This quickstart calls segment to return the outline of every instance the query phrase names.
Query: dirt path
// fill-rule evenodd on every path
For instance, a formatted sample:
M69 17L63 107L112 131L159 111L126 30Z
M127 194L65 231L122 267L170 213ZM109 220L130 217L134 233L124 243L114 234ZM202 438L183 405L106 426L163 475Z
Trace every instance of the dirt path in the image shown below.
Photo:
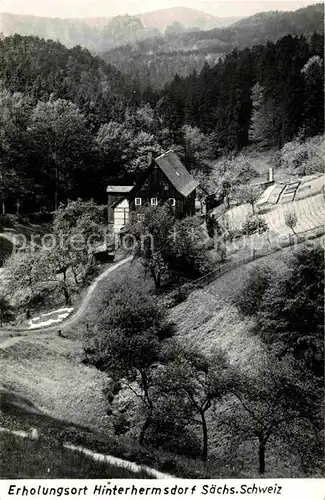
M101 454L80 446L76 446L72 444L68 443L64 443L63 447L71 451L76 451L90 457L95 461L106 462L112 465L128 469L132 471L137 473L143 471L148 473L157 479L171 479L173 476L159 472L158 470L145 466L141 466L135 463L109 455ZM12 430L4 427L0 427L0 433L7 433L26 439L36 440L40 437L37 429L32 428L30 432L16 430Z
M95 279L88 289L86 294L78 310L66 319L61 322L53 326L41 327L40 330L53 331L58 329L58 327L64 327L71 326L81 318L84 314L94 293L95 293L99 283L112 273L118 269L132 260L132 256L124 259L113 265ZM32 331L34 332L38 330L36 327L32 330L27 330L28 332Z
M44 326L39 328L27 329L26 328L22 329L17 328L9 329L0 328L0 348L7 347L16 343L22 338L27 335L30 335L39 331L50 333L56 332L58 329L65 328L74 324L82 318L88 306L90 301L95 293L99 283L121 267L131 261L132 257L128 257L114 264L95 279L88 289L79 308L70 316L61 322L54 325ZM1 338L4 339L1 343Z

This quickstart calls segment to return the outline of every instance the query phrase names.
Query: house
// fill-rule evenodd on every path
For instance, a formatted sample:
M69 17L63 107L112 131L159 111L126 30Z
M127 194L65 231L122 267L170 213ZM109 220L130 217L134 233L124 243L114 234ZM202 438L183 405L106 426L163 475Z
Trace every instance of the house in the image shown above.
M154 159L150 159L150 163L147 170L139 174L134 184L125 186L111 185L107 186L108 202L108 221L115 233L119 233L123 227L127 224L130 212L135 211L147 206L156 206L161 204L168 203L173 209L178 217L190 216L196 214L196 190L199 184L187 170L173 151L169 151Z

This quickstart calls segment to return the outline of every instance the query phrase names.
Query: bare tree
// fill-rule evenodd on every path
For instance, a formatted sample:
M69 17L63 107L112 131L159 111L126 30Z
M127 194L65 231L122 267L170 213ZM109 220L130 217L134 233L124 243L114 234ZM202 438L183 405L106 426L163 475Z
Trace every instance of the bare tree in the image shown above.
M292 211L289 211L285 213L285 223L292 231L294 235L296 235L295 228L298 222L298 219L296 213Z

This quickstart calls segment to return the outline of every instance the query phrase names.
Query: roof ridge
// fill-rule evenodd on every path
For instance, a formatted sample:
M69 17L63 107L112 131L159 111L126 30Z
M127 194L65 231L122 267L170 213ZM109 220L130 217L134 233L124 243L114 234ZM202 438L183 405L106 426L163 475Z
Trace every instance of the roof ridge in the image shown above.
M186 197L197 188L199 184L181 161L177 154L171 149L166 152L155 159L155 162L167 177L177 191L181 194Z

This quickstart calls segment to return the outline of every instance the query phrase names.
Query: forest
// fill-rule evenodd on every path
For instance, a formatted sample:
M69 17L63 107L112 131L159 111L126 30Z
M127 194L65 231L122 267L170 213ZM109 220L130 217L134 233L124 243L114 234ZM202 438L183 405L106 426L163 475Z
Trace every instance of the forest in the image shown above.
M170 51L169 80L157 85L163 66L151 66L145 80L137 64L119 69L82 47L67 48L59 42L15 34L0 41L0 198L1 202L0 229L3 234L21 231L26 243L17 251L4 253L0 292L1 357L3 385L22 395L33 405L20 404L23 417L19 422L17 406L5 405L4 424L27 427L28 407L33 409L31 425L40 427L38 462L44 464L51 456L43 445L67 442L152 467L181 478L244 477L306 477L323 475L324 299L324 253L315 208L323 201L324 83L324 35L311 18L307 27L293 14L298 31L276 33L280 14L275 14L275 31L268 41L258 38L229 46L218 60L192 67L189 55L189 74L176 75L181 60L179 51ZM214 212L178 219L169 204L144 207L131 214L114 250L115 263L97 261L98 245L110 231L107 224L106 187L109 182L131 183L148 167L148 160L172 148L200 185L196 200L209 202ZM255 207L266 185L264 175L270 164L286 186L289 180L314 174L302 211L277 211L269 211L283 223L284 238ZM228 215L232 209L248 213L240 229L230 226ZM314 242L305 246L303 220L307 218ZM141 246L142 235L154 235L154 247ZM20 475L35 474L35 466L16 467ZM5 448L12 446L11 464L21 448L13 440ZM252 17L253 30L270 14ZM133 236L134 247L123 248L122 241ZM181 36L166 32L164 40L179 40ZM35 417L34 408L46 408L46 414ZM224 30L226 45L235 32ZM51 415L55 421L41 425L40 420ZM120 49L127 60L129 48ZM166 56L156 53L159 64ZM277 237L276 250L269 240ZM62 307L68 314L61 320Z
M80 197L105 202L105 186L111 177L131 181L147 164L148 153L156 154L173 147L191 171L197 173L210 171L216 158L237 156L249 144L280 148L297 137L303 140L323 133L323 35L315 33L310 37L288 35L275 43L271 42L242 50L235 50L211 68L206 64L200 73L194 72L186 78L175 77L172 82L159 92L149 86L142 91L135 75L133 80L124 76L113 67L79 46L69 50L57 42L16 35L0 41L2 57L0 62L1 110L0 164L2 211L15 212L18 199L21 213L52 211L62 202Z
M309 38L314 32L323 33L324 4L316 4L291 12L274 11L259 13L239 21L230 26L212 30L184 29L180 23L174 23L166 29L164 35L158 35L131 42L126 45L120 44L110 50L101 49L100 54L105 60L130 77L136 74L142 88L146 88L148 81L152 87L161 89L172 80L175 74L185 77L195 70L199 73L206 62L211 68L217 63L219 58L223 58L236 48L241 49L261 44L265 44L269 41L274 42L287 35L304 35Z

